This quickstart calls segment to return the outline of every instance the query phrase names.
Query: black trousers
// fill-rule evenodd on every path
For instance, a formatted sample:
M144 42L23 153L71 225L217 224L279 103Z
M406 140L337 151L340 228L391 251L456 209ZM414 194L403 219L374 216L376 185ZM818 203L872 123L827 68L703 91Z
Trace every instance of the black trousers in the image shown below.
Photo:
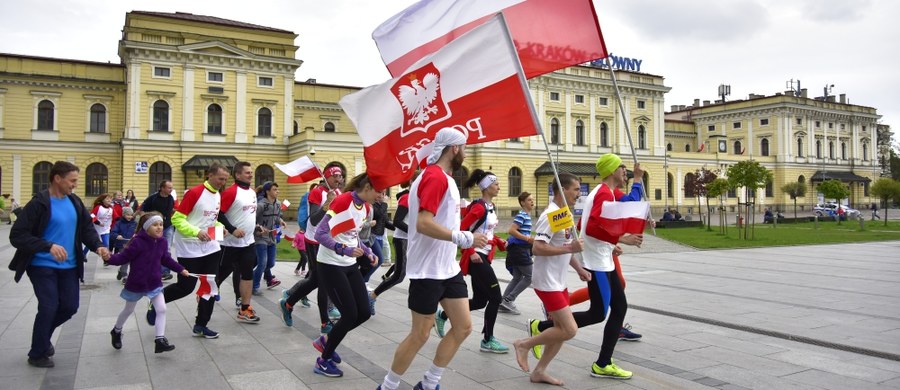
M220 250L202 257L192 258L179 257L177 261L191 273L200 274L217 274L222 258L222 250ZM197 283L198 279L194 277L185 277L179 274L177 282L164 288L163 291L166 303L182 298L192 293ZM207 299L200 298L198 302L197 314L194 325L207 326L210 319L215 305L215 298Z

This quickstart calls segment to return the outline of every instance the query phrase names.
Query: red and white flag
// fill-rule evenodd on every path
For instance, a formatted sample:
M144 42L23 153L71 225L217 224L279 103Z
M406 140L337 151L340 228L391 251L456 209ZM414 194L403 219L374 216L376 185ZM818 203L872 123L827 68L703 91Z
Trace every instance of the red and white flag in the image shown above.
M196 293L201 299L209 300L213 298L218 295L218 288L215 279L216 274L191 274L192 276L196 276L200 282L200 286Z
M286 164L275 163L274 165L280 170L288 176L287 183L298 184L314 180L322 177L322 173L318 166L306 155Z
M291 204L292 203L288 200L286 199L285 198L281 204L281 210L283 211L288 209Z
M396 77L404 73L409 66L481 24L495 14L502 11L507 20L512 37L525 74L528 79L562 68L606 57L608 53L602 35L592 0L422 0L390 18L375 29L372 36L391 75Z
M446 45L437 52L420 60L400 76L380 85L372 86L341 99L340 104L357 129L362 139L368 174L375 188L382 189L406 181L411 177L423 155L419 150L430 143L441 128L454 128L468 135L468 143L472 144L538 134L533 112L508 33L499 17L496 17Z
M635 234L641 234L644 230L649 212L649 202L643 201L636 202L603 202L600 218L600 225L612 236L617 237L626 233Z
M212 226L207 228L207 233L213 241L214 240L219 241L223 241L224 237L224 230L222 226Z
M356 220L354 219L350 209L334 214L329 221L329 226L332 237L335 237L342 233L355 229L357 226Z

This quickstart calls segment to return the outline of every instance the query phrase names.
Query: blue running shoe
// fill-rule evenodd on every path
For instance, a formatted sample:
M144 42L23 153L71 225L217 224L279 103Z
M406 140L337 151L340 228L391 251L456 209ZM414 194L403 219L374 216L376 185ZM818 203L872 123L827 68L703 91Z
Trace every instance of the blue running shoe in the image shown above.
M413 390L424 390L424 386L420 380L413 388ZM436 390L440 390L440 385L437 385L435 389Z
M279 301L279 306L281 313L281 318L284 324L289 327L292 327L293 323L292 318L292 307L289 307L287 303L286 298L282 297Z
M320 357L317 357L316 364L313 371L318 374L323 375L327 377L342 377L343 373L335 364L331 359L325 360Z
M219 333L212 330L205 326L194 325L193 330L193 337L203 337L209 339L214 339L219 337Z
M335 321L340 320L341 316L341 314L339 310L335 307L331 305L330 304L327 313L327 315L331 321Z
M439 338L443 338L445 335L445 330L444 328L447 320L442 318L441 314L444 313L442 309L438 308L437 312L435 314L435 330Z
M370 314L371 316L375 316L375 307L376 299L370 295L369 298L369 304Z
M323 353L325 348L326 341L327 341L324 335L322 335L313 342L314 348L321 353ZM330 360L337 364L341 364L342 360L335 350L334 351Z
M619 340L624 341L641 341L642 335L631 331L631 325L626 323L621 329L619 335Z

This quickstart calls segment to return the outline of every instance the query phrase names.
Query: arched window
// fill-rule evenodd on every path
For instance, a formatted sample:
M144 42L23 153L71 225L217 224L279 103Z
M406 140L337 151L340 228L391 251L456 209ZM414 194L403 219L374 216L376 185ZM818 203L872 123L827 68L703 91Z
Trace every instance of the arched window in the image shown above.
M646 135L646 131L644 126L642 124L638 129L638 149L647 149Z
M774 197L774 187L772 179L768 179L766 183L765 190L765 196L768 197Z
M327 132L335 132L336 130L335 124L329 121L324 124L324 131Z
M254 186L257 187L268 181L274 182L274 171L272 167L266 164L262 164L257 167L254 174Z
M258 112L258 136L263 137L272 137L272 113L270 109L263 107Z
M582 120L577 120L576 123L576 145L581 146L585 145L585 139L584 124Z
M42 161L33 166L33 182L32 193L36 194L44 190L49 188L50 180L49 176L52 165L50 162ZM26 202L22 202L23 205Z
M299 134L299 125L297 121L293 121L293 133L294 135Z
M217 104L210 104L207 110L207 132L210 134L222 134L222 108Z
M103 193L107 193L108 183L108 169L103 163L93 163L88 165L85 170L86 178L86 195L91 196L98 196Z
M802 184L805 183L805 179L806 180L804 175L800 175L798 178L797 182Z
M816 140L815 146L816 150L816 158L822 158L822 147L821 142L820 140Z
M735 141L733 145L733 153L737 155L743 154L742 153L742 143L739 141Z
M556 118L552 118L550 126L551 130L551 144L559 144L560 142L560 126L559 122Z
M686 144L684 148L686 153L691 151L691 146L690 144Z
M869 160L869 156L868 147L867 143L863 143L862 146L862 153L863 161L867 161Z
M162 161L156 161L149 168L149 186L148 193L151 194L157 192L159 188L159 183L165 180L172 181L172 171L170 165Z
M47 100L42 100L38 105L38 117L37 130L54 130L54 116L55 106L51 101Z
M600 127L600 143L602 147L609 147L609 133L608 126L605 122L601 122Z
M509 190L508 193L510 197L515 197L519 195L522 191L522 173L521 169L517 167L514 167L509 170L508 177L508 186Z
M169 132L169 106L167 102L163 100L157 100L153 105L153 131L158 131Z
M453 172L452 177L458 188L461 198L469 198L469 188L462 188L469 175L468 170L464 167L460 167L459 169Z
M673 150L673 146L672 143L667 143L666 149L669 153L670 152Z
M695 175L693 173L689 173L685 175L684 182L684 195L686 198L690 198L694 196L695 196L691 183L693 183Z
M760 148L760 152L761 156L769 156L769 143L768 139L764 138L761 141Z
M829 141L828 145L829 159L834 159L835 157L834 143L833 141Z
M797 154L799 157L803 157L803 141L802 137L798 138L797 139Z
M841 158L842 160L846 160L847 158L846 154L847 150L846 144L845 142L841 142Z
M670 173L667 173L667 180L668 178L667 187L667 197L672 198L674 197L674 181L675 183L674 175Z
M90 112L90 124L89 131L93 133L106 133L106 107L99 103L91 105Z

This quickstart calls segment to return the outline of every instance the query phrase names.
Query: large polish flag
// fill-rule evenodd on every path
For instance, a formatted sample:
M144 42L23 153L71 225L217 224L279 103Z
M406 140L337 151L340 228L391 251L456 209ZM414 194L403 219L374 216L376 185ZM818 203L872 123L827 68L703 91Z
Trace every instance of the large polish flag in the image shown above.
M635 234L639 234L643 233L649 213L649 202L643 201L635 202L604 202L602 208L600 216L600 225L612 236L620 236L626 233Z
M383 84L372 86L343 98L339 102L359 133L363 143L368 174L375 188L382 189L409 180L437 132L444 128L453 128L467 134L469 144L538 134L536 122L515 52L501 18L497 16L489 21L451 42L433 54L423 58L397 77Z
M501 10L507 20L512 37L525 74L528 79L562 68L606 57L608 53L602 35L592 0L422 0L390 18L375 29L372 36L391 75L395 77L402 74L409 66L425 56L436 51L461 35L479 25Z
M307 156L303 156L287 164L274 163L276 167L288 176L287 183L298 184L307 182L322 177L322 173L318 166Z

